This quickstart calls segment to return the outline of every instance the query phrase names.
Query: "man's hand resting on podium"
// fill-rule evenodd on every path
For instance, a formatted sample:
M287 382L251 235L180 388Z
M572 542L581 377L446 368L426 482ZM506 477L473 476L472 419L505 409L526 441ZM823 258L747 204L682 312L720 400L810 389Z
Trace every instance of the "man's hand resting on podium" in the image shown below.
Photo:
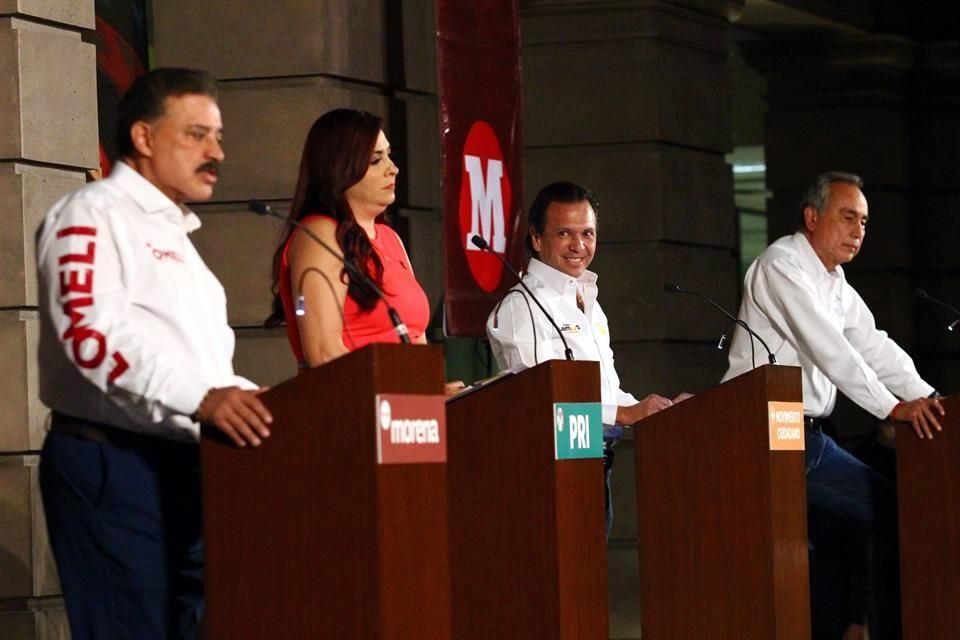
M690 393L681 393L672 400L656 394L651 394L638 403L630 406L618 406L616 418L617 424L626 425L632 425L641 420L657 412L667 408L692 396Z
M269 437L270 433L268 425L272 422L272 416L262 402L257 396L268 389L264 386L257 390L248 390L232 386L228 387L210 389L203 399L195 414L197 420L215 427L227 435L239 447L250 445L255 447L260 445L263 439Z
M937 416L945 416L945 411L939 399L940 398L920 398L907 402L901 402L896 405L890 415L890 419L901 422L909 422L919 438L933 439L933 430L943 431Z

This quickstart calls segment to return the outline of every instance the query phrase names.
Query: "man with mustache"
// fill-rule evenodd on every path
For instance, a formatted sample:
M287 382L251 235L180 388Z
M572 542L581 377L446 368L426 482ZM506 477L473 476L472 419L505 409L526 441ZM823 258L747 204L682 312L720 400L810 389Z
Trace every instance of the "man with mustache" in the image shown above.
M878 330L873 316L856 291L846 281L842 267L858 254L867 231L868 209L861 178L851 173L823 173L806 191L800 209L800 230L775 242L752 264L746 275L739 316L765 340L781 364L802 367L805 425L807 505L842 523L839 533L855 536L855 554L848 557L850 578L848 589L851 613L840 629L818 631L821 614L831 603L819 602L815 591L812 603L815 638L860 639L864 637L863 612L867 609L872 640L900 638L896 498L892 484L842 449L824 430L835 404L838 389L877 418L909 422L919 438L930 438L942 428L937 418L945 413L934 388L920 377L911 358L882 331ZM725 381L752 369L751 338L738 326L730 351ZM871 591L874 602L868 607Z
M258 446L269 434L270 414L257 396L262 389L233 373L234 335L227 322L224 290L199 257L188 236L201 222L183 203L210 199L222 159L222 128L215 83L203 72L184 69L157 69L138 79L122 99L118 111L117 147L120 157L110 176L64 197L49 212L37 235L41 335L39 349L41 399L53 412L40 460L40 479L52 548L56 558L73 640L101 638L182 639L197 637L203 597L199 455L200 422L212 425L239 446Z

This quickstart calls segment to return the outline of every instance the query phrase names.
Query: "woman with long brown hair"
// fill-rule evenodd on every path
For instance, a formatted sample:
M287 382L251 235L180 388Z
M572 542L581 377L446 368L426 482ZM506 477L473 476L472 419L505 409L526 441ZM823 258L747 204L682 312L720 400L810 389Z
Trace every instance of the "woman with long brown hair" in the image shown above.
M425 293L416 280L408 256L399 236L388 226L376 220L394 200L398 168L390 156L390 147L379 116L351 109L336 109L321 116L312 126L304 146L296 190L288 216L306 226L326 244L342 252L343 259L368 276L407 325L412 343L425 343L425 330L429 320L429 306ZM301 368L317 366L373 342L399 342L385 304L367 284L347 277L339 259L292 225L274 255L273 272L274 304L268 327L286 321L289 342Z

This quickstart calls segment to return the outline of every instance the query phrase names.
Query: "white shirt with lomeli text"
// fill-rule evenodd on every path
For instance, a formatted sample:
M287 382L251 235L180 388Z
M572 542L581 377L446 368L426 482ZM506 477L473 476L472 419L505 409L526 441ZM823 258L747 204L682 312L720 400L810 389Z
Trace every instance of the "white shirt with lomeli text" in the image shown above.
M40 321L39 367L41 400L52 409L68 415L173 440L197 441L200 429L191 417L210 388L235 385L255 389L252 383L234 374L232 362L236 337L227 322L225 290L200 257L187 235L201 226L197 215L177 205L127 164L119 161L108 178L88 185L58 201L46 216L37 238Z

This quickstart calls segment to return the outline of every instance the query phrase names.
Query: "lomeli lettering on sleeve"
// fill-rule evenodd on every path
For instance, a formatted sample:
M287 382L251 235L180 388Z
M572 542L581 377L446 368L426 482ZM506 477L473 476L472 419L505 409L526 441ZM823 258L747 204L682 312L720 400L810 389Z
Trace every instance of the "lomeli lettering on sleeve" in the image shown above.
M105 361L108 351L106 337L99 331L87 324L85 309L93 307L95 302L93 293L94 289L96 245L97 231L95 227L72 226L59 230L56 235L57 240L66 240L68 246L58 259L59 271L58 275L63 315L69 319L69 324L62 336L63 342L69 342L74 362L80 367L87 369L96 369ZM107 379L113 383L129 368L129 364L120 352L112 352L111 357L112 367ZM80 253L70 253L70 243L73 235L93 239L86 242L84 251Z

